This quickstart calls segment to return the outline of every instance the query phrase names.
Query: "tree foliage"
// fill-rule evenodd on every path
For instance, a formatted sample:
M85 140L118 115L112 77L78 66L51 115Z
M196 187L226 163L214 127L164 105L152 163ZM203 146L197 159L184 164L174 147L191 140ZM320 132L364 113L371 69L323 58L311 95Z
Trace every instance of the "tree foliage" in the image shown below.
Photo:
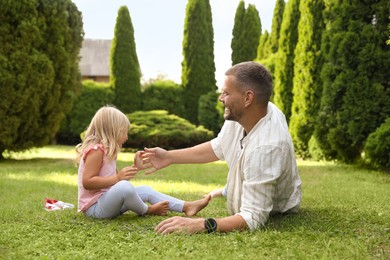
M387 1L342 2L331 0L325 0L326 6L325 15L327 24L322 46L322 51L325 55L326 61L322 69L323 93L321 101L321 107L316 129L316 136L322 148L329 158L337 159L347 162L353 162L360 158L366 140L369 134L373 132L390 116L390 90L389 85L390 57L389 46L385 44L387 37L386 29L388 22L388 5Z
M280 33L277 56L275 67L274 96L272 101L282 110L285 115L288 123L291 115L291 108L293 100L293 93L292 95L294 72L294 52L298 39L298 24L300 15L299 10L299 4L300 0L291 0L287 2L284 13Z
M278 50L279 39L280 31L283 19L283 15L285 6L285 4L284 0L276 0L273 16L271 32L269 37L268 46L270 53L276 53Z
M17 151L23 150L36 146L42 146L52 141L60 126L61 121L66 113L71 109L80 87L80 76L78 66L78 55L81 47L83 36L81 14L71 0L60 1L38 0L22 0L20 1L6 1L2 3L0 14L1 23L0 28L0 117L3 121L0 125L0 157L4 150Z
M201 96L199 100L199 110L198 114L199 124L212 131L213 131L215 137L219 132L223 123L223 109L222 104L218 100L218 92L212 91L207 94Z
M364 150L365 151L365 155L373 166L390 169L390 118L387 118L383 124L377 128L377 130L370 134L367 139Z
M269 51L267 48L268 43L269 39L269 32L266 30L261 34L258 47L257 50L257 58L255 59L259 60L259 61L264 59L269 56Z
M134 30L129 12L127 6L121 6L119 9L115 27L114 36L111 49L111 71L110 80L115 92L115 99L114 104L122 111L126 113L135 111L141 109L141 81L140 83L141 73L139 63L136 51L136 46L134 36Z
M80 134L86 130L92 118L98 109L108 104L113 104L114 98L114 94L113 90L108 83L100 83L90 80L84 80L82 84L81 92L71 111L67 114L65 119L61 122L61 127L57 135L57 142L74 145L80 143Z
M307 1L300 1L299 9L301 17L298 24L298 41L295 50L294 65L293 92L293 100L290 121L290 132L292 136L296 150L302 157L308 157L308 143L314 131L315 120L319 110L321 91L320 73L322 64L321 57L321 37L324 26L322 16L323 4L323 0L309 0Z
M186 7L186 15L184 25L183 50L182 73L182 83L184 90L184 97L183 97L187 119L194 124L198 124L198 104L200 96L216 89L214 54L214 46L211 8L208 0L189 0Z
M232 65L245 61L251 61L256 59L257 55L257 51L261 34L261 23L260 19L259 14L255 6L251 4L245 9L244 1L240 1L236 11L233 30L233 36L231 44L232 52Z
M170 80L155 80L147 85L143 93L143 105L142 109L145 111L154 110L165 110L172 114L180 116L184 116L184 106L182 96L183 98L183 90L181 86Z

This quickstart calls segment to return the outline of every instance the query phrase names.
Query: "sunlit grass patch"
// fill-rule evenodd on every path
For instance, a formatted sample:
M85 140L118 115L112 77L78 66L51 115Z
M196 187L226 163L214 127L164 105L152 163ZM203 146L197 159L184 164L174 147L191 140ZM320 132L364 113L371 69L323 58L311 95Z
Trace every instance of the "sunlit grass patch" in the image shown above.
M224 234L169 235L163 236L154 233L154 227L167 217L184 214L170 213L166 216L155 216L139 217L135 213L129 212L113 220L100 220L88 219L74 209L55 212L45 212L43 205L45 197L57 199L77 205L77 168L72 161L75 155L74 147L58 146L49 146L28 152L14 154L0 162L0 259L46 258L77 259L131 259L135 258L156 259L319 259L388 259L390 252L390 205L388 201L390 197L390 176L373 171L331 162L297 161L302 181L303 197L300 213L285 216L277 215L271 217L266 227L254 232L247 231ZM198 199L211 190L225 186L228 168L224 162L202 165L174 165L150 175L141 172L131 181L135 186L148 185L159 191L186 201ZM225 198L216 198L197 215L201 217L227 217ZM122 153L118 158L118 168L131 164L134 153Z

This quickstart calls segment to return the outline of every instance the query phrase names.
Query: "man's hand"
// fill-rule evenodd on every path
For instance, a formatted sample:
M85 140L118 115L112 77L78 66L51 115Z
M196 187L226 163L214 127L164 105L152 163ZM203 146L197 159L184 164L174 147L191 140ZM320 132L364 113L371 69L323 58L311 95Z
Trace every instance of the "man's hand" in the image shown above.
M168 153L169 152L164 149L158 147L154 148L145 148L143 154L142 153L143 162L144 164L143 169L151 169L144 174L150 174L171 164L171 162L169 158L168 157Z
M176 216L171 218L170 218L163 221L159 223L155 229L155 233L156 232L160 234L167 234L175 232L176 233L182 233L191 234L195 233L204 232L205 230L204 223L205 219L201 218L189 218Z
M208 193L208 195L210 195L212 199L216 197L218 197L222 196L223 188L221 189L216 189Z

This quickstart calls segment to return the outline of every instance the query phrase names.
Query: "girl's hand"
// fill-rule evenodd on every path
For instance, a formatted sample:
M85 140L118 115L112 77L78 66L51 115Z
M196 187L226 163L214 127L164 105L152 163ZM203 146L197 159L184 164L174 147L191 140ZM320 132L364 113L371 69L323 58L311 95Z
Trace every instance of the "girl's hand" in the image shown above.
M136 167L140 170L146 169L146 167L144 163L143 157L144 151L137 151L134 156L134 163L135 167Z
M124 167L123 169L119 171L117 175L118 181L123 180L129 180L134 178L138 171L138 169L137 167L133 165L133 166Z

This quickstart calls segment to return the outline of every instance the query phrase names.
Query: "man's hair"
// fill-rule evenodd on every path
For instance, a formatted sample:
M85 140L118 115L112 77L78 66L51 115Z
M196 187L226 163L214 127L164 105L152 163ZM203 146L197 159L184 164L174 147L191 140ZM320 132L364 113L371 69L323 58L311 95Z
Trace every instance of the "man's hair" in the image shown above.
M255 102L263 106L267 105L272 93L273 89L272 81L272 77L268 70L262 65L256 62L248 61L250 62L245 62L239 63L233 66L225 72L225 76L233 76L238 88L244 91L249 89L253 91L255 95Z

